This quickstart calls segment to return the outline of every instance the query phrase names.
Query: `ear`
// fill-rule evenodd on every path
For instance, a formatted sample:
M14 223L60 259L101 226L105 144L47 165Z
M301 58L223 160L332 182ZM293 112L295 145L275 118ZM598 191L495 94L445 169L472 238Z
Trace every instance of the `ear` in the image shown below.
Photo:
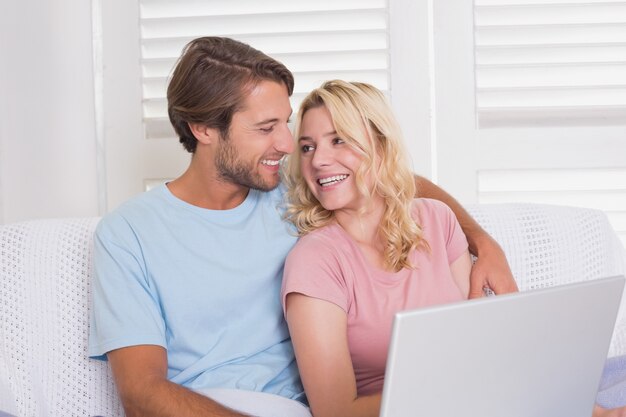
M214 128L210 128L203 124L197 123L188 123L191 132L198 141L203 144L209 145L215 142L219 137L219 132Z

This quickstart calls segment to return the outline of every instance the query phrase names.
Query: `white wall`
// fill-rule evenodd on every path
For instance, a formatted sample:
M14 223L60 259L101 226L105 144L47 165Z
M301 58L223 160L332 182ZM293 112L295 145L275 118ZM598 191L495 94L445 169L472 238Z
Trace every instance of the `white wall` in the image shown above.
M83 0L2 0L0 7L0 224L29 219L47 217L91 216L98 215L92 56L91 2Z

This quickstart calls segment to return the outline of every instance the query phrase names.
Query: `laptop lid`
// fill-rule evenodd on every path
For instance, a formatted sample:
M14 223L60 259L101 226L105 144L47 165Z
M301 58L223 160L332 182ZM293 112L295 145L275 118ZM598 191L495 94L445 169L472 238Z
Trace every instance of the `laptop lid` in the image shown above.
M624 286L624 277L613 277L543 289L497 296L399 313L395 317L384 383L381 417L559 417L590 417L611 338Z

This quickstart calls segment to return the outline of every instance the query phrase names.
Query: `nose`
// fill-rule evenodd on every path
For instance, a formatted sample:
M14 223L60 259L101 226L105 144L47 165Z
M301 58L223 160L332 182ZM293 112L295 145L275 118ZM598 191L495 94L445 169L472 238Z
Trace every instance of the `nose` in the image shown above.
M331 161L331 152L329 148L323 143L318 143L314 150L312 151L313 153L311 160L312 166L316 168L319 168L330 165Z
M289 127L286 123L284 127L277 135L275 145L275 149L280 152L286 154L290 154L294 151L295 147L293 136Z

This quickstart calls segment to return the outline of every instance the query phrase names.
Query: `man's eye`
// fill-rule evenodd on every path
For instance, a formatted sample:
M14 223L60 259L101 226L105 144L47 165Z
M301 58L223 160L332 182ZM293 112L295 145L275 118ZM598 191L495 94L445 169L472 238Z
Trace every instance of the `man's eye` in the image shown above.
M269 133L273 131L274 130L274 126L270 126L272 127L264 128L260 128L260 132L261 131L265 133Z
M313 146L309 145L303 145L301 148L302 153L306 153L312 150L313 150Z

